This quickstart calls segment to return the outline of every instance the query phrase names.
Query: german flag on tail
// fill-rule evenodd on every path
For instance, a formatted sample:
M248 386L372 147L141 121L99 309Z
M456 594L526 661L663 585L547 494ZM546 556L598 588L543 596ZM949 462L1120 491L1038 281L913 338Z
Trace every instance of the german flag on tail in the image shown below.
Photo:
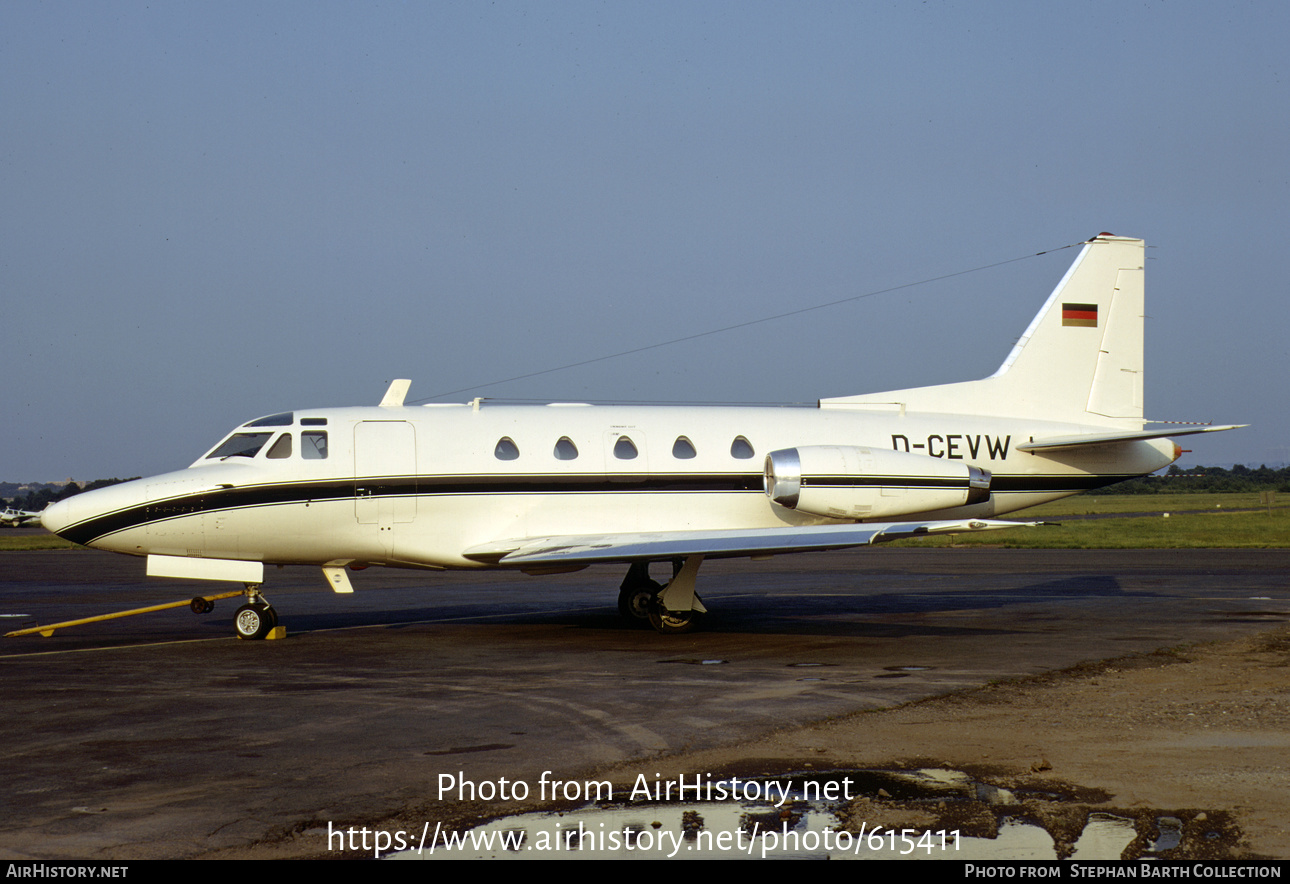
M1062 326L1097 327L1098 313L1098 304L1062 303Z

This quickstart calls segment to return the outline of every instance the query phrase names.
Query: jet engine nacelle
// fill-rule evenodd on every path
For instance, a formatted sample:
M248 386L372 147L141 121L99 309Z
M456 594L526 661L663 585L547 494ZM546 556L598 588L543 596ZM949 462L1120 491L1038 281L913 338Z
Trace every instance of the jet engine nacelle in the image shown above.
M959 461L881 449L851 446L807 446L770 452L765 459L765 494L776 504L805 513L839 519L887 518L984 502L990 498L990 472Z

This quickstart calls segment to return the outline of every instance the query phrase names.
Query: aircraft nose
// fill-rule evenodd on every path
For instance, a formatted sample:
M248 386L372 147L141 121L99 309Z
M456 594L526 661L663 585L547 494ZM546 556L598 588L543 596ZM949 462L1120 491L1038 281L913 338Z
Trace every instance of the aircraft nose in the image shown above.
M68 499L49 504L41 513L40 522L45 529L55 534L60 534L72 521L72 504L75 498Z

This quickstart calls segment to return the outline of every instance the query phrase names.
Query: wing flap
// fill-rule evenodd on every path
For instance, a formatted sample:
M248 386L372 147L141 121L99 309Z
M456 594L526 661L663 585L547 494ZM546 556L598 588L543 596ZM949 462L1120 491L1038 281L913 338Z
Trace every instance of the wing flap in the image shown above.
M709 558L720 558L840 549L923 535L974 532L1024 526L1028 523L991 520L958 520L952 521L846 524L760 529L660 532L565 536L515 539L479 545L463 552L464 557L489 564L522 566L536 564L586 564L659 560L702 554Z

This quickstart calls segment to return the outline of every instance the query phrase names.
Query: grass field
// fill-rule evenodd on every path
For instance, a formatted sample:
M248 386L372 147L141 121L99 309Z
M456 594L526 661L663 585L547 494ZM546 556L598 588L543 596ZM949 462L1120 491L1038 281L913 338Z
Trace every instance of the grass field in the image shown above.
M1099 514L1169 513L1168 518L1160 515L1063 521L1061 525L995 531L969 536L961 535L897 542L892 546L915 547L982 546L1016 548L1290 548L1290 495L1282 495L1287 501L1271 511L1261 507L1258 494L1245 494L1081 495L1029 509L1003 518L1044 519L1061 522L1063 516ZM72 549L80 548L51 534L0 531L0 551Z
M1053 520L1061 525L997 531L968 536L960 535L895 542L893 546L916 547L985 546L1011 548L1290 548L1290 515L1284 503L1271 509L1261 508L1258 493L1246 494L1200 494L1076 496L1004 516L1008 518ZM1149 516L1062 520L1062 516L1100 514L1130 514L1151 512Z
M1260 508L1259 493L1199 493L1143 495L1100 495L1090 493L1075 496L1021 511L1019 515L1029 518L1076 514L1149 513L1164 512L1177 513L1187 511L1212 511ZM1290 505L1290 495L1283 495L1282 506Z
M64 549L80 549L81 547L49 533L23 533L0 531L0 551L18 551Z
M1271 516L1267 512L1245 513L1211 513L1129 518L1115 518L1061 522L1057 525L1004 530L972 535L961 535L894 542L893 546L918 547L955 547L978 546L1013 548L1085 549L1144 548L1290 548L1290 514L1278 509Z

